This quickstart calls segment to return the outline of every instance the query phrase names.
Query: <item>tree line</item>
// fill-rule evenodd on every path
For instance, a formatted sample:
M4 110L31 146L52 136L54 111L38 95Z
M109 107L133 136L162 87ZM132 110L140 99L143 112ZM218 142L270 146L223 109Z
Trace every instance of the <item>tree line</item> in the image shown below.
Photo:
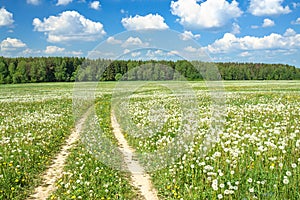
M19 83L53 82L90 81L102 81L129 80L192 80L214 79L218 69L222 79L227 80L300 80L300 69L293 66L282 64L248 63L224 62L215 63L195 61L189 62L185 60L172 61L160 60L162 61L120 60L113 61L106 59L101 59L93 60L85 58L71 57L24 57L14 58L0 57L0 84Z

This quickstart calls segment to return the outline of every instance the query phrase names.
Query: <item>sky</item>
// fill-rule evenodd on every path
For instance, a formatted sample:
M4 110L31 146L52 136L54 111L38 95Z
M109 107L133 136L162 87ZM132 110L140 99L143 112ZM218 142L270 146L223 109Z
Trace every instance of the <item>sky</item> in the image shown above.
M101 0L97 1L85 0L0 0L0 56L12 57L25 56L69 56L115 58L132 58L141 59L141 53L136 50L143 49L144 55L150 58L168 58L159 55L177 55L182 58L205 60L203 54L212 61L221 62L256 62L289 64L300 68L300 0L294 0L206 0Z

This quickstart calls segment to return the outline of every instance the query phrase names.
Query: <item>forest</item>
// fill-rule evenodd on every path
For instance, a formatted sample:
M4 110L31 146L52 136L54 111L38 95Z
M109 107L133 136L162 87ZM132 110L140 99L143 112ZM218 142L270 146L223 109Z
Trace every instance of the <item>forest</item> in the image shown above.
M282 64L248 63L226 62L221 62L217 63L211 62L192 61L190 62L185 60L171 61L162 60L158 61L152 60L148 61L134 60L118 60L114 61L105 59L101 59L93 60L85 58L71 57L22 57L14 58L0 57L0 84L21 83L50 82L90 81L102 81L129 80L191 80L216 79L215 74L219 71L220 75L223 80L300 80L300 69L290 65Z

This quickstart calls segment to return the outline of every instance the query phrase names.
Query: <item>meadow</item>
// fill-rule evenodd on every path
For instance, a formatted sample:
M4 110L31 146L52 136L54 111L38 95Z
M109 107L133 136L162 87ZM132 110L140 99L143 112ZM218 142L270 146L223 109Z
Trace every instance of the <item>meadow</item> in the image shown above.
M87 121L81 139L71 151L61 178L56 183L57 189L48 199L140 199L138 192L130 183L129 174L123 168L121 155L116 149L117 143L112 133L110 117L111 109L115 110L118 121L128 142L136 151L137 157L148 171L161 199L300 199L300 81L224 81L224 109L222 118L222 127L209 144L204 143L209 139L214 117L212 112L213 100L209 91L204 82L191 82L185 83L192 95L182 87L183 82L170 82L170 87L164 82L131 82L130 84L140 84L139 88L122 87L115 82L100 82L96 89L94 103L95 111ZM73 114L73 83L43 83L39 84L0 85L0 199L25 199L41 181L40 177L73 129L76 118ZM108 147L100 148L106 145L99 145L104 141L109 141ZM93 127L101 127L101 134ZM120 90L124 95L119 95Z

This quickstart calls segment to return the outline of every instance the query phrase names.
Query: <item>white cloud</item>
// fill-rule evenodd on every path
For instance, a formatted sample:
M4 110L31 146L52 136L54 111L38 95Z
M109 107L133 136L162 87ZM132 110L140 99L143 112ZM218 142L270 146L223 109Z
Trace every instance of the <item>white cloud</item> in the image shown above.
M283 0L250 0L249 12L254 15L257 16L275 15L284 14L290 13L291 11L289 7L290 6L287 6L283 7L282 4Z
M178 51L174 50L170 51L166 54L170 56L175 55L180 55L180 53Z
M141 55L141 52L132 52L131 55L133 57L137 57Z
M189 47L185 47L184 50L188 52L195 52L199 50L191 46L187 46Z
M251 55L248 51L246 51L241 53L238 55L242 57L247 57Z
M141 16L137 15L133 17L131 16L126 18L122 18L121 22L124 27L128 30L134 30L153 29L158 29L160 30L167 29L169 28L167 24L164 22L164 18L158 14L152 15L154 14L149 14L145 16Z
M180 34L180 38L185 41L188 40L192 39L196 39L196 40L200 38L200 34L195 34L195 35L190 31L184 31L184 32Z
M26 46L27 45L20 40L15 38L11 38L9 37L7 38L0 43L0 47L1 51L14 51L18 49L26 47Z
M107 43L112 44L120 44L123 42L120 40L118 40L111 36L112 37L108 37L107 41L106 39Z
M61 53L62 52L66 49L65 48L61 48L56 46L47 46L45 51L43 51L47 54Z
M62 5L66 5L72 2L74 0L58 0L57 5L56 3L57 6Z
M232 25L232 29L231 33L234 34L239 34L240 32L240 27L237 23L233 23Z
M85 41L94 41L100 38L106 34L103 28L103 25L99 22L94 22L86 18L77 12L75 11L66 11L61 13L57 16L52 16L45 18L42 21L36 17L33 21L34 31L44 32L48 36L47 40L50 42L61 42L78 40Z
M14 21L13 18L13 14L7 11L5 8L1 8L0 11L0 27L3 26L7 26L12 25Z
M130 50L129 49L125 49L123 52L123 54L126 54L130 52Z
M294 24L299 25L300 23L300 17L298 18L294 21L291 22L291 24Z
M212 44L204 48L212 53L225 53L232 52L236 50L243 50L245 51L250 50L281 49L285 49L300 48L300 34L296 34L296 32L292 29L287 29L283 35L272 33L269 35L263 37L259 37L247 36L241 38L237 38L234 34L228 33L224 34L223 38L217 40Z
M175 2L173 0L171 3L171 11L173 15L177 15L179 17L178 21L184 26L199 29L207 29L218 28L222 27L228 23L231 19L236 18L241 16L242 12L238 7L238 3L234 0L230 3L225 0L208 0L202 3L198 4L198 0L179 0Z
M284 34L285 37L288 37L297 35L297 34L293 29L289 28L288 28Z
M270 27L275 25L274 21L267 18L265 19L264 20L262 27Z
M39 5L40 4L40 0L27 0L25 1L29 4L35 5Z
M138 37L129 37L122 45L122 47L136 46L143 47L150 45L147 43L143 43L141 39Z
M300 7L300 3L297 3L293 2L292 4L294 9L298 7Z
M99 10L100 6L100 2L98 1L94 1L90 3L90 8L97 10Z

